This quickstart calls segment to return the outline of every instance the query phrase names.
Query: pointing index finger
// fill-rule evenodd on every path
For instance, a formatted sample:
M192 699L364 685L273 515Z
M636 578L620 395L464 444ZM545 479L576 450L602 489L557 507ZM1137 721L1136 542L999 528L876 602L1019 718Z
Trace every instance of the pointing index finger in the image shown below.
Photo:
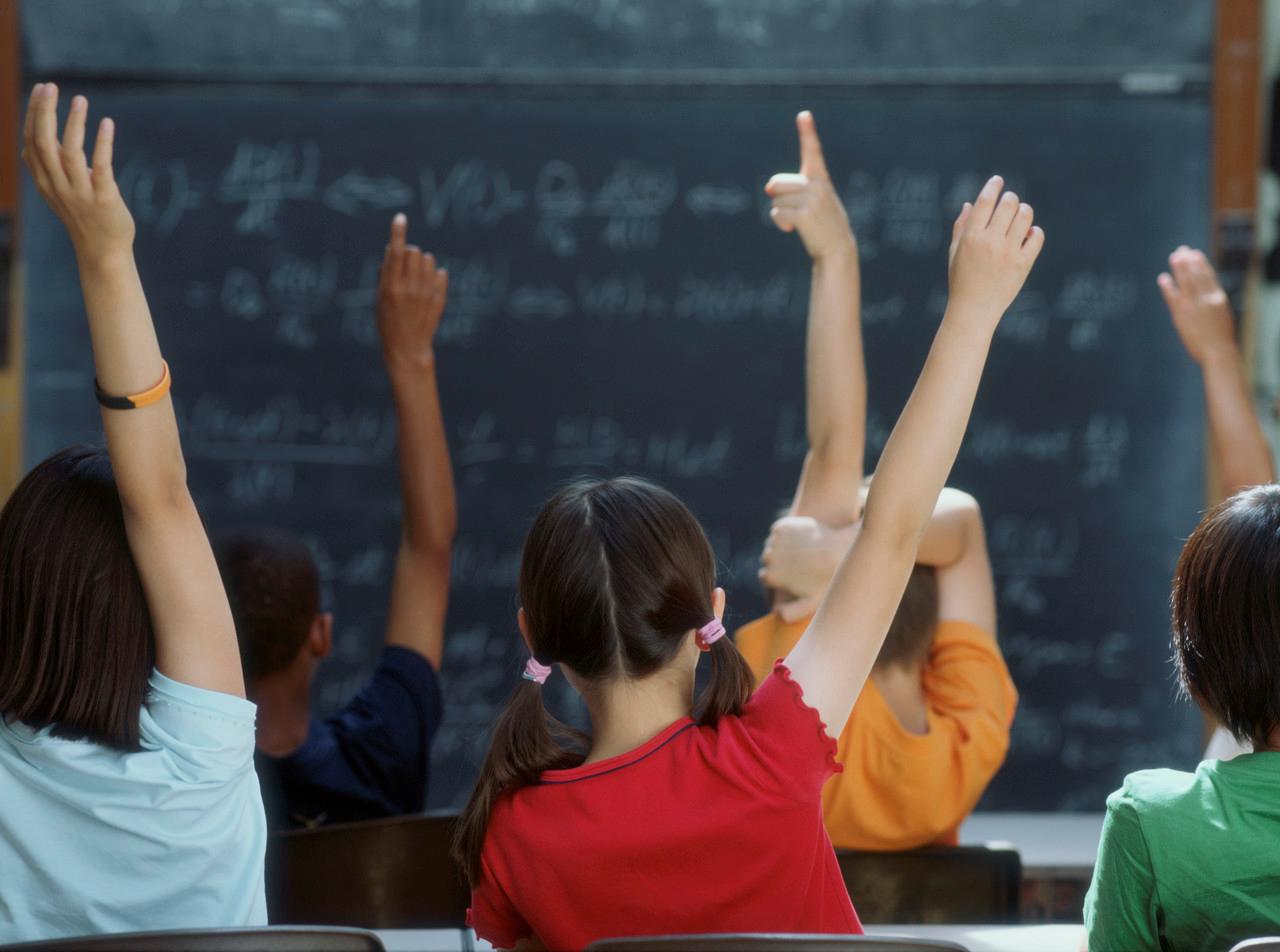
M797 115L796 119L800 148L800 173L809 177L829 178L821 145L812 113L806 110Z
M390 247L393 252L400 252L404 250L407 232L407 216L403 213L397 213L392 220L390 228Z

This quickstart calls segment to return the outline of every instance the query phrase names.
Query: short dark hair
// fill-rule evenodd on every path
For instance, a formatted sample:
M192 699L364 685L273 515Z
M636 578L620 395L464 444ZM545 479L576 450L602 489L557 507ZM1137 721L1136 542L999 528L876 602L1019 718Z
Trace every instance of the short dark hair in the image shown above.
M250 527L217 534L214 540L214 550L233 615L245 676L248 681L276 673L291 664L303 645L320 606L319 574L313 556L304 542L291 532L278 528Z
M38 728L50 727L54 736L95 742L122 751L138 750L141 710L154 660L154 636L142 586L127 540L121 503L108 456L102 449L78 445L53 454L27 473L0 512L0 716Z
M876 668L913 665L923 663L928 657L938 621L938 590L936 570L930 566L916 564L913 569L894 617L875 663Z
M1174 575L1171 600L1175 661L1183 693L1203 704L1238 740L1262 744L1280 722L1280 486L1268 485L1243 490L1206 513L1183 548Z

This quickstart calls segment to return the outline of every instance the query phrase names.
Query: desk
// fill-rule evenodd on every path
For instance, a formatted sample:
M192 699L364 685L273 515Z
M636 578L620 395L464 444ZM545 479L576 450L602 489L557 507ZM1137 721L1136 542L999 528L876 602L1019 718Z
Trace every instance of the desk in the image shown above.
M1097 854L1104 814L1048 813L1006 813L982 812L971 815L961 827L959 837L961 845L979 845L994 841L1008 841L1019 851L1025 873L1040 876L1081 876L1087 879L1091 877Z
M1085 935L1080 925L971 926L901 926L884 925L867 927L868 935L903 936L955 942L974 952L1079 952ZM470 931L448 930L377 930L388 952L463 952L474 949L478 952L489 952L493 948L487 943L476 939Z
M1023 868L1023 883L1021 901L1023 922L1080 922L1085 894L1091 880L1097 854L1104 814L1046 813L1004 813L984 812L973 814L961 827L959 838L963 845L979 845L995 841L1007 841L1019 851Z

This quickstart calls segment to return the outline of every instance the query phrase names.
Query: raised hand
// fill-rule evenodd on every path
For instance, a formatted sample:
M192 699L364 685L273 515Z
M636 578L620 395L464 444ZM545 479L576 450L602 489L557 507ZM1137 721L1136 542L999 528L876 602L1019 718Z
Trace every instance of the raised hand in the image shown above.
M804 598L821 595L857 534L858 522L836 530L810 517L787 515L774 522L762 553L758 577L765 586L796 598Z
M994 175L986 184L973 204L965 203L954 225L950 253L949 280L950 289L949 310L954 309L957 316L978 317L993 331L1000 318L1017 296L1043 246L1045 232L1035 224L1032 207L1021 202L1013 192L1003 192L1003 178Z
M434 362L434 336L439 326L447 300L448 270L436 269L434 256L406 243L407 221L405 214L397 214L392 220L390 237L380 271L377 304L377 320L385 358L391 370L430 367Z
M1196 362L1201 364L1216 353L1235 354L1237 350L1234 321L1226 294L1206 256L1199 250L1182 245L1169 256L1171 273L1161 273L1157 280L1177 332L1188 353Z
M764 188L772 200L771 218L777 227L784 232L797 231L811 257L818 260L855 249L855 241L845 209L831 182L812 114L804 110L796 118L800 149L800 165L798 173L780 173L773 175Z
M115 181L112 166L114 123L110 118L101 119L94 144L92 166L87 163L84 149L88 102L84 96L75 96L72 100L61 143L57 133L58 89L53 83L34 85L25 119L22 156L40 193L67 229L82 264L117 253L130 254L136 228Z

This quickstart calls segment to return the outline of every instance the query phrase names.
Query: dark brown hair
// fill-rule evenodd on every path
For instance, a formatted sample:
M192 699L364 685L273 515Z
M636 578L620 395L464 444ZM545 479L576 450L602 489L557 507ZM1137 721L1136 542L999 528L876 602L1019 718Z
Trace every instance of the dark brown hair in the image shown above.
M538 513L525 542L519 578L519 595L534 653L543 662L564 664L585 680L598 682L650 676L671 663L685 646L689 633L713 619L714 555L702 527L683 503L670 492L638 478L576 481L553 496ZM540 686L522 680L494 727L490 748L456 834L455 854L473 884L479 880L480 855L492 808L502 793L537 782L542 771L580 764L590 741L554 719L544 709ZM752 691L752 674L733 642L725 636L713 644L711 678L697 706L699 723L713 726L720 717L740 711Z
M1268 485L1244 490L1207 512L1184 546L1174 574L1171 601L1175 661L1183 692L1203 704L1239 740L1262 746L1280 722L1280 486Z
M912 666L921 663L928 657L938 620L938 590L936 570L930 566L917 564L913 569L901 600L875 663L875 667Z
M138 750L141 710L154 655L154 637L140 579L128 545L121 504L107 453L79 445L54 454L27 473L0 513L0 716L38 728L50 727L57 737L88 740L122 751Z
M319 611L320 591L318 570L311 552L299 537L283 529L256 527L220 533L215 536L214 549L234 620L246 681L270 675L286 668L298 654Z

